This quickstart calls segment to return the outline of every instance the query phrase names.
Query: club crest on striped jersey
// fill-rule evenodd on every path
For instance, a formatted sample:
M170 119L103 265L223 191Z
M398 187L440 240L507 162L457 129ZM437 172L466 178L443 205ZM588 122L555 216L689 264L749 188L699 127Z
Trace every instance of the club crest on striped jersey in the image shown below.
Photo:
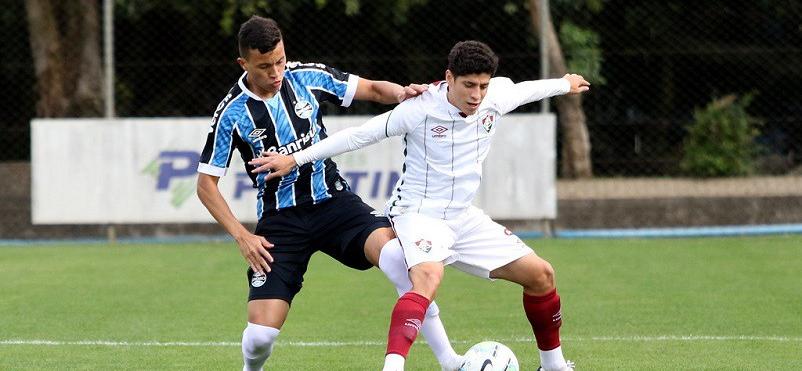
M484 129L489 133L491 130L494 124L495 119L495 115L491 113L487 113L481 120L481 124Z
M295 104L294 109L295 113L299 118L304 119L308 119L312 116L313 107L311 103L307 101L301 100Z

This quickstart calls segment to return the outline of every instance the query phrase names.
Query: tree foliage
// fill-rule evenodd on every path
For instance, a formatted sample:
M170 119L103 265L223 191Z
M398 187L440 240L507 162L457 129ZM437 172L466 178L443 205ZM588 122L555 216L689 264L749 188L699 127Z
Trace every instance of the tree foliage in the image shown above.
M600 0L550 0L552 18L562 46L567 70L580 72L593 82L592 93L581 97L592 147L594 173L604 175L677 175L688 122L693 122L694 109L707 103L712 95L756 93L748 108L753 115L766 118L759 141L769 144L771 153L789 157L791 163L802 163L802 141L797 133L802 112L802 65L800 21L802 2L795 0L712 0L708 1L658 0L615 2ZM488 42L501 57L499 73L516 81L538 77L539 41L529 19L528 0L472 0L450 1L404 0L115 0L115 47L117 111L124 116L205 116L241 71L236 64L236 27L253 13L277 18L286 34L288 57L294 60L323 62L366 77L408 83L441 80L448 48L459 40L478 39ZM0 82L7 87L50 87L43 90L20 88L0 101L0 110L19 113L3 121L10 129L1 141L15 159L27 156L29 118L42 114L34 109L44 93L50 93L51 102L77 92L73 83L49 85L38 80L34 55L47 49L32 46L24 7L30 0L11 0L0 11L0 29L5 41L0 47ZM66 74L76 73L85 64L69 60L68 54L57 53ZM88 19L88 13L58 11L62 40L67 18ZM362 103L349 109L348 113L371 114L387 108ZM75 38L69 52L100 44L98 39ZM62 9L85 3L101 4L98 0L47 1ZM98 109L69 109L60 115L97 115ZM528 105L520 110L537 111L539 105ZM60 41L36 44L55 47ZM339 112L339 107L327 107L330 114ZM322 37L309 30L325 32Z
M694 122L689 128L688 136L685 143L681 167L688 175L704 177L739 176L751 174L754 169L754 158L758 152L758 148L754 141L759 132L758 127L761 121L749 115L747 109L753 99L753 95L748 94L739 98L735 95L728 95L722 98L715 99L704 108L694 110Z
M326 0L280 0L276 1L260 0L228 0L220 21L222 29L227 33L234 33L238 19L246 18L254 14L269 14L274 17L283 19L292 18L295 13L309 5L313 5L315 9L319 10L338 2ZM426 4L428 0L373 0L370 5L377 8L385 9L384 15L395 25L401 25L407 23L407 15L414 6ZM342 5L342 14L346 16L354 16L359 14L363 6L363 0L341 0L338 5Z
M606 80L602 74L602 65L604 60L600 46L600 39L598 33L588 29L579 26L569 21L565 21L560 25L559 37L565 53L567 56L567 66L569 71L583 75L589 81L598 86L605 84Z

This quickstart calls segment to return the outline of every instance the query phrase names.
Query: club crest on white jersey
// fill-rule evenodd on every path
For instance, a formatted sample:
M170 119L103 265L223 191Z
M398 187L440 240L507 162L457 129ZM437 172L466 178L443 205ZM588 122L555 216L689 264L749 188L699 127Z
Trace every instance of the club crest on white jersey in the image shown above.
M493 126L495 119L495 115L492 113L487 113L481 120L482 127L484 128L486 132L490 132Z

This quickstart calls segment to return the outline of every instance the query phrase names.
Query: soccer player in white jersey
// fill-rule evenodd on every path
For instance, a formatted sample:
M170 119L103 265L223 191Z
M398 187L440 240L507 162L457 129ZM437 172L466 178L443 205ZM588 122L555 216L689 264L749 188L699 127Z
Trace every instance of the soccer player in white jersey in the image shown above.
M589 84L581 75L569 74L562 78L513 83L509 78L493 77L497 67L497 57L487 45L474 40L456 43L449 55L445 81L433 84L422 95L404 102L391 111L373 118L362 126L341 131L306 149L289 156L271 154L252 160L256 172L272 171L270 177L279 176L300 165L363 147L391 136L403 136L406 147L402 175L386 209L403 248L413 288L398 300L392 312L384 371L403 370L405 359L424 319L426 308L434 298L444 273L444 266L449 264L467 273L487 279L502 279L520 284L523 289L524 312L532 327L540 354L542 370L572 370L573 364L564 359L560 345L561 307L554 280L554 270L547 261L539 257L516 236L472 205L482 174L482 163L487 156L494 131L504 129L499 117L524 104L555 95L576 94L589 90Z

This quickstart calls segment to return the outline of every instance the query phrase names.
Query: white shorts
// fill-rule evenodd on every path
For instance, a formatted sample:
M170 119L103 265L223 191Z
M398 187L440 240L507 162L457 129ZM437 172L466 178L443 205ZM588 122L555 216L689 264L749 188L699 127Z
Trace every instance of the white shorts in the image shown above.
M446 220L415 213L408 213L390 218L395 232L401 242L408 268L426 262L442 262L470 274L489 279L490 272L533 252L533 251L508 229L489 218L481 209L472 206L455 218Z

